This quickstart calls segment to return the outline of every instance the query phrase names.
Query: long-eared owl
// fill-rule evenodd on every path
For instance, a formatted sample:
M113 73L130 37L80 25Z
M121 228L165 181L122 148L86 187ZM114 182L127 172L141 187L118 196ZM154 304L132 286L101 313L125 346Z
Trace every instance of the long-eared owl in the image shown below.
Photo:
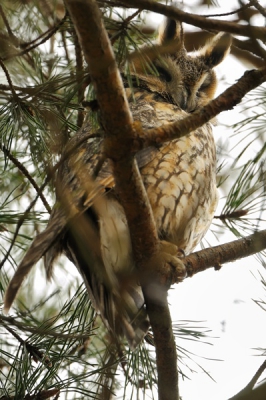
M24 278L35 263L43 256L48 278L51 278L53 264L57 256L64 253L78 268L85 282L91 301L112 333L119 336L125 336L133 349L138 344L149 328L149 321L146 313L143 295L136 276L128 226L124 211L117 197L110 160L102 160L100 148L102 140L101 129L93 133L91 126L87 122L68 143L63 154L64 159L58 171L56 184L57 200L46 229L36 237L18 268L8 288L5 299L5 308L9 309ZM209 227L217 205L218 198L216 184L216 154L211 122L181 138L167 142L157 147L149 147L136 154L137 163L152 209L159 238L174 244L186 254L190 253L201 240ZM189 54L185 50L181 25L175 21L168 19L159 33L159 43L163 45L176 38L177 49L169 54L163 54L150 60L153 68L143 68L142 63L138 61L131 69L130 86L124 76L126 92L134 120L141 122L143 129L153 128L179 120L205 105L213 98L217 83L217 79L213 68L221 62L229 50L231 40L229 34L218 34L198 52Z

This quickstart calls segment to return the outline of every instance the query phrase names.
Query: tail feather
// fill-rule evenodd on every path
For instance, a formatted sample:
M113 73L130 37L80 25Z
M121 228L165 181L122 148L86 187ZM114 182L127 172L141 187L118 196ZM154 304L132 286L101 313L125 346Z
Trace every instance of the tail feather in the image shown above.
M44 263L48 280L52 277L53 264L56 257L63 252L78 269L86 284L89 296L95 308L100 314L105 325L117 336L125 336L131 348L135 348L146 334L149 327L149 321L145 307L143 294L135 272L131 249L130 236L125 215L123 209L117 200L110 194L104 195L103 182L111 183L109 177L97 184L79 172L79 177L82 183L73 194L68 188L60 188L60 208L55 206L46 229L36 237L18 268L8 287L4 301L4 313L8 312L23 281L34 265L44 256ZM75 200L82 198L82 206Z
M8 313L11 306L23 281L30 271L31 269L53 245L58 239L60 235L63 231L66 225L65 218L61 212L55 209L53 216L50 220L46 229L35 238L26 254L21 262L18 267L13 277L10 282L5 294L4 303L4 313Z
M78 216L69 227L69 231L65 243L65 253L78 269L86 285L90 299L94 307L100 314L105 325L117 336L126 337L131 349L135 349L149 329L149 321L145 307L142 290L137 281L137 277L131 259L131 252L127 245L129 245L127 237L129 235L121 206L113 199L100 197L93 207L98 216L100 227L94 226L88 213Z

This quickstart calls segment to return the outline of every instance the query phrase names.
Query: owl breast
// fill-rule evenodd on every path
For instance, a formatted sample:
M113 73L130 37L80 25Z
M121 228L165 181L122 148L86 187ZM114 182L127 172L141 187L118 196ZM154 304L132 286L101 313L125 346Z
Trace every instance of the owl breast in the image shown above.
M168 142L159 147L152 158L140 171L152 209L159 237L175 244L187 254L191 252L200 241L210 226L218 201L218 192L216 186L216 153L211 124L207 124L199 129L179 139ZM164 123L174 122L188 114L176 106L165 102L151 101L141 104L137 101L132 107L132 112L135 119L139 119L145 128L156 127ZM137 109L141 109L140 114Z

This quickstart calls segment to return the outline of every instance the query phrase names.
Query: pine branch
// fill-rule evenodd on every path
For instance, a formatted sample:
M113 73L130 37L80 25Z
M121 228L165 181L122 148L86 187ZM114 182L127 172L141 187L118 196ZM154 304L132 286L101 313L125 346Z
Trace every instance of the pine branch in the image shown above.
M56 172L60 166L82 143L90 138L97 136L97 133L87 133L89 134L84 134L84 136L72 146L69 146L65 148L64 156L58 161L48 173L43 183L39 188L35 197L31 202L25 211L19 219L12 239L9 247L4 257L0 263L0 271L3 266L10 255L12 249L16 241L20 229L31 210L33 208L44 189L47 185L53 178ZM84 126L82 129L86 130L87 126Z
M235 14L239 14L246 10L254 5L255 1L256 0L250 0L249 3L245 4L239 8L230 12L217 14L212 14L200 15L207 18L212 17L220 17L233 15Z
M3 58L4 62L5 61L11 58L20 56L24 55L40 46L42 44L49 40L59 29L65 22L67 17L67 15L65 15L62 20L61 20L54 26L50 28L45 32L40 35L40 36L28 43L26 43L20 44L20 47L24 49L14 54L13 53Z
M137 136L134 140L134 153L145 147L157 145L170 140L179 138L186 135L200 127L222 112L231 109L240 102L246 94L266 81L266 68L259 70L254 70L246 71L242 77L233 85L228 88L220 95L205 106L191 114L176 122L162 126L158 128L142 131L140 126L136 128Z
M252 36L257 39L260 39L264 41L266 33L266 28L250 25L248 30L246 25L244 25L229 21L222 21L217 19L213 19L204 17L194 14L185 12L173 6L169 6L156 2L152 0L120 0L121 4L135 8L145 9L146 10L165 15L166 16L191 25L196 26L202 29L211 30L216 31L214 32L222 31L242 36L249 36L249 34L252 30Z
M154 256L158 251L158 239L150 207L140 175L132 156L130 157L128 151L131 140L134 136L134 125L120 76L116 66L114 57L108 37L103 27L99 10L95 1L85 1L66 0L66 4L79 38L92 78L101 111L101 115L107 136L105 147L106 156L113 161L113 171L116 183L116 187L128 221L136 264L140 269L147 269ZM144 294L148 312L155 339L158 374L158 388L160 400L175 400L179 399L178 390L177 359L176 350L167 300L167 289L163 290L161 304L157 305L150 299L146 287L143 287Z
M76 68L76 78L78 86L78 104L82 104L84 97L86 86L82 84L82 83L84 76L83 57L82 50L75 30L73 27L72 32L72 33L74 41L75 50ZM84 119L84 110L80 109L78 111L77 122L77 126L80 127L83 125Z
M0 148L3 152L13 163L29 181L32 185L38 194L44 205L48 213L51 213L51 208L42 192L36 182L22 163L19 162L17 158L12 155L10 151L2 144L0 142Z
M252 0L252 2L254 6L261 14L262 15L265 17L266 17L266 11L264 7L260 5L258 1L256 0Z
M43 360L44 364L52 368L52 364L48 356L45 356L43 352L38 349L35 345L33 345L28 341L23 339L11 328L3 321L2 320L2 324L9 333L16 338L19 343L24 347L31 356L35 362L42 360Z
M10 26L7 18L5 14L2 6L0 4L0 15L2 19L8 33L9 37L12 41L13 43L17 44L19 42L17 38L12 31L11 27Z
M263 394L263 392L256 392L256 390L252 390L263 372L265 371L266 367L266 360L265 360L254 375L251 380L247 385L245 385L247 386L234 396L229 399L230 400L261 400L265 399L265 389Z
M14 99L17 99L18 97L14 88L13 83L11 79L11 77L8 70L5 65L2 58L0 58L0 65L4 72L9 85L11 91Z
M40 334L44 335L44 333L46 337L59 338L65 340L84 340L88 338L88 332L83 334L65 334L60 332L56 332L53 328L49 329L50 328L44 328L43 326L37 327L39 326L32 327L28 324L23 323L12 317L7 317L3 315L0 315L0 323L6 327L6 323L7 324L14 326L24 332L22 333L29 332L35 334Z
M56 399L58 399L59 398L60 390L58 389L52 389L48 390L43 390L37 393L35 393L31 395L29 394L25 396L22 400L46 400L51 399L52 396L57 396L53 398ZM0 399L1 400L14 400L18 397L14 396L2 396Z
M212 267L216 269L220 269L222 264L235 261L255 254L265 249L266 249L266 229L255 233L247 237L237 240L221 245L205 249L191 254L183 258L182 261L186 267L189 278L190 277L197 273Z

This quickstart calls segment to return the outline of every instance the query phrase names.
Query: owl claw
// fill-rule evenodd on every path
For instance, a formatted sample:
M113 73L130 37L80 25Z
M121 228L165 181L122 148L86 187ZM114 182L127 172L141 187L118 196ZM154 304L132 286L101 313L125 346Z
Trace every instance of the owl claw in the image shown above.
M186 268L182 261L179 257L180 252L184 257L184 253L175 245L169 242L165 241L161 241L160 244L160 249L161 255L165 263L166 263L171 266L172 273L171 280L171 284L177 283L182 281L186 278L187 274Z

